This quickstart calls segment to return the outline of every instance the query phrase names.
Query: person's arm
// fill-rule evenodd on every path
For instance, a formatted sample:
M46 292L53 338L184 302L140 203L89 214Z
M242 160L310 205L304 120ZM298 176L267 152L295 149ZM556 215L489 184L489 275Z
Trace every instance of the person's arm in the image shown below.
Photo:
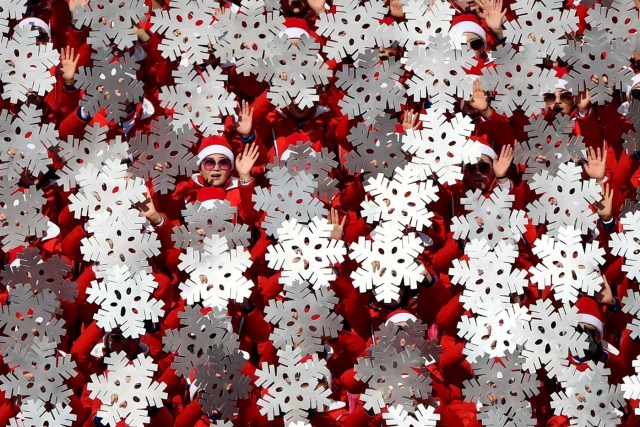
M243 151L236 157L235 164L239 179L240 206L238 206L238 214L240 221L251 226L258 219L259 213L254 208L254 204L252 198L254 193L255 183L251 171L259 156L259 149L257 145L253 143L245 146Z
M510 145L506 145L502 147L499 157L493 160L493 168L495 176L497 180L498 186L503 190L510 191L513 185L511 181L508 176L508 172L511 165L513 161L513 149Z

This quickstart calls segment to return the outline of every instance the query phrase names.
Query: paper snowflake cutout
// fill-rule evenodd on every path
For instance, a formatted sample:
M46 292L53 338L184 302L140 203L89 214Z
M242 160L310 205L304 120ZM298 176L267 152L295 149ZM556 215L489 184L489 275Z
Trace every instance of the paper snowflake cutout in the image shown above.
M49 69L57 64L59 59L59 53L53 47L53 43L38 44L36 38L38 31L16 26L13 29L13 36L0 51L0 61L4 64L3 69L0 73L0 79L3 83L3 89L2 98L16 104L20 101L26 101L28 92L34 91L37 95L43 96L52 89L56 81L55 75L51 75Z
M370 223L382 221L392 221L402 225L414 227L419 231L430 226L433 215L427 208L427 204L438 200L438 187L434 185L433 180L423 180L413 171L408 166L403 169L397 168L392 181L380 172L375 178L370 176L363 189L370 194L371 199L363 201L361 205L361 215Z
M405 69L412 71L412 76L406 81L407 89L407 95L412 97L414 101L418 102L428 99L431 104L430 109L441 111L446 109L453 110L457 99L468 99L472 94L471 90L473 86L464 69L473 67L476 62L473 56L473 50L466 50L465 45L460 49L448 34L444 33L430 36L426 45L416 46L414 50L405 52L402 62L405 64Z
M317 184L315 195L318 199L329 203L338 192L337 185L338 181L331 177L334 168L338 167L338 163L335 159L336 155L330 151L327 147L323 147L320 152L316 151L313 147L310 141L303 142L299 141L297 143L288 147L282 158L283 161L279 158L274 159L274 164L269 164L267 169L271 170L284 164L290 173L294 176L301 171L313 177Z
M612 233L609 244L612 255L625 257L625 261L621 269L626 273L628 278L632 280L640 280L640 227L637 225L640 224L640 210L637 210L625 213L620 216L619 220L623 227L623 231L619 233Z
M307 227L299 223L295 218L284 221L278 231L278 242L268 248L265 258L268 262L269 268L282 271L279 282L286 286L291 286L298 281L307 281L317 290L323 287L328 287L331 281L335 280L336 276L333 270L332 264L343 262L346 251L343 241L330 239L333 226L324 218L315 217Z
M405 19L401 22L395 22L385 27L382 27L375 33L383 46L390 46L397 43L403 46L407 51L411 52L419 49L421 45L428 44L430 37L440 34L448 32L451 25L451 21L456 12L455 8L448 2L439 0L432 2L426 2L422 0L408 0L403 2L403 10L405 14Z
M77 418L77 415L72 412L72 407L60 402L48 410L49 404L41 400L26 400L20 406L20 415L13 418L10 421L9 427L39 427L46 425L60 427L71 427L73 423Z
M258 79L270 81L270 86L267 95L273 105L280 108L284 108L293 103L302 108L312 107L319 101L318 86L326 85L333 73L319 57L320 44L316 42L309 36L304 34L292 44L287 35L283 34L274 38L265 59L266 65L258 74Z
M471 119L461 113L456 114L449 122L444 114L435 114L426 114L419 116L423 124L423 130L407 130L403 140L403 150L414 155L408 166L420 173L422 179L431 178L435 175L440 184L455 184L456 180L462 180L462 163L476 163L480 155L480 151L471 148L467 141L474 129Z
M506 239L511 239L516 242L520 240L523 233L525 233L528 220L524 211L512 209L512 204L516 197L505 190L496 187L489 198L482 194L481 190L468 190L461 202L469 213L465 215L452 218L451 230L455 239L484 239L492 249L500 242Z
M539 382L534 374L523 372L522 367L525 360L518 349L513 352L507 352L504 357L498 359L485 355L473 364L475 377L463 383L465 400L481 405L477 419L487 426L504 427L505 424L497 424L487 423L487 419L497 418L497 413L489 414L496 409L503 414L526 412L529 418L533 417L530 403L526 400L537 395L539 391ZM492 402L490 395L494 398L497 402Z
M391 58L385 61L380 61L378 51L371 48L362 52L355 60L355 66L346 66L336 74L337 79L336 86L346 91L346 95L339 101L339 105L345 115L352 119L361 116L367 125L372 125L385 116L385 110L397 111L404 100L405 89L400 82L400 78L403 74L400 63Z
M476 317L463 316L458 323L458 336L467 340L463 351L469 362L475 363L479 357L486 355L493 357L501 357L510 352L514 352L519 341L518 337L509 331L516 326L518 321L525 321L529 319L527 309L514 304L506 307L499 301L490 300L485 298L477 307Z
M530 315L518 321L512 332L516 338L524 348L522 354L526 359L521 368L533 373L544 366L549 377L553 378L560 374L569 364L568 353L580 355L588 348L586 334L580 333L575 329L580 320L577 308L566 304L557 310L553 307L553 300L538 300L529 307Z
M635 375L631 375L623 377L623 383L619 385L620 389L624 394L624 398L629 400L633 399L636 400L640 399L640 356L638 356L632 363L636 373ZM636 415L640 414L640 408L636 408L635 413Z
M100 169L94 168L83 168L80 174L76 175L76 180L80 187L78 193L69 195L69 209L77 220L84 216L92 220L106 214L111 220L115 221L123 217L127 218L129 211L133 204L145 201L148 190L141 178L128 178L128 166L116 158L108 158Z
M557 237L561 226L573 226L583 234L587 234L589 230L594 229L597 216L590 208L590 203L598 202L601 198L600 193L601 189L594 179L582 180L582 168L572 163L567 163L559 166L558 171L554 177L546 170L534 175L528 186L539 195L543 195L541 198L527 205L528 216L535 225L547 222L547 234L551 237Z
M257 402L261 415L266 415L270 422L276 416L284 415L285 425L307 422L308 413L311 409L321 413L330 403L330 389L316 388L319 381L329 377L330 373L326 366L326 361L318 358L316 354L311 355L311 359L301 363L302 356L301 349L289 346L278 351L279 363L277 367L263 362L262 367L254 372L256 376L255 385L263 388L266 392Z
M530 119L531 123L524 128L528 135L528 139L517 146L514 152L514 163L527 165L522 178L529 180L537 173L547 170L551 175L555 175L561 164L571 161L575 161L582 158L582 151L584 147L582 136L572 136L575 121L571 117L558 114L550 124L541 113L536 119ZM546 159L541 163L535 159L543 155Z
M23 105L15 117L8 109L0 112L0 161L6 164L0 168L0 175L11 181L17 180L26 168L32 175L37 176L42 173L46 173L53 162L49 157L48 149L58 144L58 134L54 124L41 124L43 112L32 105ZM14 152L13 157L8 154L9 150Z
M181 327L177 329L168 329L163 340L164 351L176 354L171 366L175 371L177 375L187 378L208 360L208 350L214 346L223 346L230 355L238 344L238 336L228 330L231 320L224 309L216 307L206 314L202 314L202 308L198 306L185 306L184 310L177 313L180 319Z
M121 2L117 0L93 0L85 5L80 4L73 15L77 27L86 26L92 27L87 41L95 50L115 44L121 50L125 50L132 46L138 40L133 25L146 21L145 13L149 12L144 0L134 0L127 2Z
M39 292L43 290L50 290L66 301L73 301L77 293L77 283L67 279L72 267L62 258L57 255L50 256L47 261L43 261L37 248L28 247L15 258L19 263L19 265L6 264L4 271L0 275L5 286L15 286L19 284L29 284L34 292Z
M152 182L154 191L161 194L167 194L175 189L176 180L179 176L190 175L193 171L195 163L195 156L189 151L198 141L193 128L185 124L181 128L174 131L172 120L166 117L159 117L152 122L152 130L150 135L138 134L130 140L129 153L136 158L129 170L135 175ZM159 163L163 167L159 172L155 167Z
M482 425L488 427L536 427L538 421L533 416L530 408L526 407L518 409L505 410L500 407L494 406L482 413L478 415L478 421L482 415Z
M323 51L329 60L338 60L350 57L354 59L368 49L372 49L377 46L375 33L379 31L379 19L384 18L387 8L382 0L373 0L366 2L362 5L356 0L343 0L334 4L337 13L327 13L320 15L316 21L318 35L327 37L329 39L323 47Z
M640 13L633 0L610 0L603 4L594 4L593 9L589 11L586 19L587 23L593 27L596 26L610 33L612 37L619 39L629 39L636 33L636 29L640 26Z
M58 342L65 333L64 320L55 317L61 313L60 304L53 292L43 291L34 296L32 288L28 285L17 285L10 290L9 299L10 304L0 306L0 325L3 329L3 335L0 335L0 351L3 357L7 358L11 351L16 351L21 348L30 349L34 344L36 339L46 337L48 341Z
M249 247L251 236L248 226L244 224L233 223L237 213L237 208L231 205L228 200L217 200L214 207L210 209L206 209L199 201L188 205L181 211L185 222L181 225L173 228L172 238L178 248L184 248L191 247L200 252L203 248L205 238L210 237L215 234L226 237L230 250L240 246Z
M420 350L406 346L400 351L384 343L375 343L370 346L365 356L359 358L355 367L355 379L368 384L367 390L359 396L364 408L378 414L387 406L401 405L406 408L411 408L410 412L414 412L415 403L412 398L427 399L431 390L428 373L425 362Z
M225 420L231 420L237 412L237 400L246 399L251 389L251 378L242 373L246 360L238 349L228 353L221 345L215 345L208 348L207 362L198 368L194 378L194 385L204 392L200 396L199 402L204 413L210 414L215 412L219 413L221 418Z
M83 139L77 139L72 136L68 137L67 141L61 140L59 144L60 151L56 154L64 165L64 167L56 172L60 179L55 182L66 191L69 191L77 185L76 176L90 174L95 170L101 170L106 159L118 159L123 160L128 157L127 151L129 146L120 136L116 136L112 139L107 139L108 127L95 123L85 127L85 133Z
M269 338L276 348L283 349L287 346L299 348L303 355L323 352L324 348L322 338L337 338L339 332L342 328L342 317L333 312L334 307L338 300L333 291L327 288L320 288L314 292L309 288L309 284L305 282L295 282L284 289L285 300L271 300L264 310L265 320L275 326Z
M396 121L387 116L379 120L375 128L368 126L361 122L351 128L348 139L353 148L350 152L345 155L345 165L351 174L360 173L367 175L381 173L388 178L391 178L396 168L403 167L406 162L406 156L401 147L402 134L397 133L395 129Z
M5 188L0 188L0 214L4 215L6 219L0 222L0 238L5 253L12 249L19 246L25 245L27 239L34 237L43 237L47 229L47 218L42 214L45 200L41 190L31 190L19 191L14 187L9 187Z
M437 339L429 340L426 338L428 329L428 325L423 323L418 319L408 319L401 328L397 323L387 322L381 325L374 335L375 342L382 348L385 346L393 347L397 352L401 352L406 348L418 350L427 365L437 363L440 359L442 349Z
M440 414L435 414L435 409L431 406L425 406L422 404L417 405L414 415L410 415L401 404L393 406L389 406L383 416L386 426L391 427L435 427L440 419Z
M351 274L354 286L361 292L372 290L377 300L387 303L398 300L401 285L415 290L424 277L420 274L424 268L416 259L423 249L421 239L414 233L403 234L402 227L394 222L387 222L379 225L371 234L372 241L361 236L356 243L351 244L349 257L360 264L359 268ZM374 270L374 263L379 263L379 269Z
M525 46L529 55L534 55L539 59L550 58L554 60L563 56L567 43L565 37L566 33L574 33L578 28L578 18L574 9L564 9L562 0L518 0L509 7L518 15L517 19L505 22L505 35L509 43Z
M218 26L212 24L213 18L218 2L211 3L192 0L172 0L169 4L169 9L161 10L153 16L151 30L164 36L163 40L157 48L163 56L171 61L175 61L180 57L183 64L201 64L210 57L209 45L214 46L218 44L220 36Z
M175 85L160 88L159 99L161 106L173 110L174 130L182 129L184 125L190 126L195 125L204 137L214 135L224 130L221 115L234 115L234 109L236 105L235 95L228 92L225 86L227 76L223 74L221 68L209 65L201 70L191 67L181 67L173 73Z
M541 68L539 64L541 62L532 52L526 51L522 45L517 53L510 45L506 47L501 47L495 53L495 61L496 67L487 67L483 69L483 76L479 77L486 90L495 92L495 97L491 104L495 109L510 115L520 109L528 116L539 113L545 106L542 94L549 92L553 92L557 79L552 71Z
M307 224L315 217L322 217L327 214L327 210L321 201L313 196L317 190L317 184L311 175L303 171L292 173L286 167L276 166L266 173L271 185L269 189L257 187L253 196L255 209L265 211L267 215L262 222L262 227L268 235L278 237L278 230L283 222L295 218L299 224Z
M118 352L105 357L104 361L108 367L107 373L100 375L93 374L87 388L90 392L90 399L100 399L102 404L97 414L103 424L115 425L123 419L127 425L134 427L142 427L151 420L146 409L150 406L162 407L163 399L167 399L167 394L164 390L167 385L153 381L153 375L157 368L151 357L140 354L132 361L128 360L125 352ZM111 405L111 397L115 393L118 397L117 401ZM127 401L127 405L120 405Z
M261 67L265 66L263 60L267 56L270 43L279 32L284 29L284 19L279 12L279 10L265 11L266 4L265 0L242 0L239 9L227 8L220 14L216 16L218 20L215 25L219 26L219 31L223 34L218 43L212 46L215 50L215 56L219 58L221 62L235 62L237 72L247 76L252 73L259 74Z
M117 328L121 329L123 336L130 338L136 338L146 333L145 326L145 321L158 322L160 317L164 314L163 302L151 297L157 286L152 275L142 271L134 273L125 265L110 267L107 271L104 279L100 282L96 280L92 281L91 286L86 290L88 302L101 306L94 316L98 326L107 332Z
M557 239L545 234L539 237L534 243L533 253L541 259L541 263L531 267L531 281L537 284L541 290L548 286L552 287L556 299L561 300L566 303L575 303L580 293L585 293L589 295L594 295L602 290L603 280L598 267L603 264L605 252L596 240L583 246L580 232L572 227L561 227L558 233Z
M189 275L189 279L180 285L181 296L189 304L200 302L206 307L225 307L230 299L242 303L245 298L249 298L253 283L243 275L252 264L249 253L242 245L230 250L226 238L218 235L213 235L204 239L204 247L202 251L197 251L190 247L186 249L186 253L181 254L179 268Z
M640 321L639 317L640 309L640 292L628 290L626 296L622 300L623 308L622 306L622 311L629 314L633 316L633 320L627 324L627 328L630 332L631 338L636 339L640 336Z
M448 272L452 284L461 285L465 287L460 299L465 308L476 313L480 310L487 300L501 303L507 309L510 305L510 294L523 294L528 285L527 272L523 270L512 268L518 256L517 247L512 243L505 241L500 241L494 248L485 240L472 240L465 245L465 252L469 259L468 261L453 260L453 265Z
M608 378L611 371L602 364L588 361L589 368L581 372L575 365L571 365L561 372L558 379L565 390L551 395L551 406L555 414L568 416L570 426L591 426L595 427L614 426L619 424L621 413L617 410L626 404L623 397L623 393L618 385L610 385Z
M140 216L138 209L130 209L119 213L119 219L115 220L109 213L104 213L94 219L87 222L87 229L92 235L82 239L80 249L84 260L88 262L97 262L92 266L97 278L103 278L109 266L118 266L124 263L135 271L145 271L151 274L151 268L148 262L148 258L156 256L160 253L161 243L156 232L148 231L142 231L147 219Z
M0 378L0 388L6 396L15 397L19 396L26 400L33 399L39 399L53 404L68 403L72 392L65 384L63 380L76 376L76 363L71 360L71 355L56 356L57 343L44 336L36 337L30 347L15 347L9 350L4 362L10 366L17 367L16 361L20 361L20 367ZM34 380L29 380L23 373L30 373Z
M585 30L583 42L572 41L568 46L565 60L570 66L571 71L563 78L568 81L567 86L573 89L574 93L581 91L589 90L591 102L602 105L611 101L615 89L624 90L625 83L633 77L633 72L626 65L631 54L631 45L621 39L614 39L605 29L599 28Z

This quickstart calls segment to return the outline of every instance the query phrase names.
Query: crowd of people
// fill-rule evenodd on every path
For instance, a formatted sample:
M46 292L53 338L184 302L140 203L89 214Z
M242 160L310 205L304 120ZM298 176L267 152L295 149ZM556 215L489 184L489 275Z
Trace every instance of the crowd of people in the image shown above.
M0 75L0 218L2 225L0 426L284 426L480 426L638 425L636 359L640 354L636 294L640 277L636 193L640 183L640 73L639 2L546 2L497 0L349 2L340 0L225 1L207 6L193 0L115 2L104 0L0 1L0 38L7 46ZM603 73L582 65L606 60L589 54L589 45L612 47L629 56ZM523 11L538 4L565 22L529 22ZM582 48L583 57L534 50L553 43ZM512 73L518 59L534 65L522 78ZM308 55L304 68L280 67L297 56ZM623 18L611 25L598 19L606 10ZM446 23L442 34L411 26Z

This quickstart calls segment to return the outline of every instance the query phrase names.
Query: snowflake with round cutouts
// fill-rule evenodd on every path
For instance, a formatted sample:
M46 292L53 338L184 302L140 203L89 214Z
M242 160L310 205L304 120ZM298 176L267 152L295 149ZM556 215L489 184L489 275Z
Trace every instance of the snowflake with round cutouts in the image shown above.
M624 394L624 398L630 400L640 400L640 356L637 356L635 360L633 360L632 365L635 371L635 375L628 375L623 378L623 383L619 385L620 389ZM640 407L635 408L635 415L640 415Z
M583 245L581 236L579 231L572 227L561 227L556 239L546 234L539 237L534 243L533 254L541 258L541 263L530 268L531 281L537 284L540 290L550 285L556 298L566 303L575 303L580 293L594 295L602 290L603 280L599 268L604 262L605 251L599 245L597 240Z
M385 175L381 173L374 177L370 177L364 186L364 190L370 194L370 200L364 200L361 205L361 215L370 223L382 221L393 221L406 226L414 227L419 230L430 226L433 213L427 209L427 205L438 200L438 187L430 180L423 180L413 171L406 167L396 169L392 180L388 179Z
M624 213L620 216L619 221L623 228L623 231L616 233L612 233L610 238L609 245L612 255L621 256L626 260L621 268L631 280L640 280L640 210L636 210Z
M423 124L423 130L407 130L403 140L403 150L411 154L412 158L407 166L416 171L422 179L436 178L439 183L453 185L458 180L462 180L462 163L476 163L481 156L479 150L473 148L467 141L474 129L474 125L470 117L458 113L449 120L445 115L436 112L419 116Z
M202 252L190 247L180 257L179 269L190 275L188 280L180 284L181 297L186 300L188 304L194 304L200 302L206 307L226 307L227 303L231 300L241 303L250 296L253 285L252 281L246 278L244 274L252 264L251 257L248 251L243 246L237 246L233 249L229 248L226 237L213 235L204 239L204 246Z
M45 425L49 426L64 427L71 427L73 423L77 418L77 415L72 412L72 407L61 402L55 405L43 401L39 400L28 400L23 402L20 406L20 414L10 420L9 427L41 427Z
M389 406L383 416L386 426L391 427L435 427L440 419L440 414L435 413L435 408L431 406L424 406L423 404L419 404L416 408L415 413L412 415L407 412L402 405Z
M342 262L346 253L346 249L342 240L335 240L331 238L333 227L326 218L315 217L308 226L300 225L296 219L286 220L278 230L278 242L268 248L265 258L268 262L269 269L281 270L279 282L286 286L290 286L299 281L306 281L313 285L314 289L318 289L329 286L331 281L335 280L336 275L331 265Z
M349 257L359 263L359 267L350 275L354 285L362 293L372 290L376 299L387 303L398 300L400 296L400 287L404 286L415 290L424 277L422 273L425 269L417 259L423 248L421 239L414 233L404 234L401 226L395 222L388 222L378 225L372 233L370 240L362 236L354 243L350 245Z
M4 219L0 221L0 239L4 251L6 252L19 246L24 246L29 239L43 237L47 231L48 225L48 218L43 215L43 209L46 201L42 191L35 188L28 190L20 191L14 186L9 187L0 188L0 215L4 215Z

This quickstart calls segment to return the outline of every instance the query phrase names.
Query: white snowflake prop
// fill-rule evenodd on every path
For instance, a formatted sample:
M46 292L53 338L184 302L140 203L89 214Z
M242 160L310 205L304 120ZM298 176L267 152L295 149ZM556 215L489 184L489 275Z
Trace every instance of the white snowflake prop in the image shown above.
M283 222L294 218L299 224L307 224L315 217L322 217L327 214L327 210L319 199L315 198L317 183L310 174L300 171L295 174L289 171L287 167L277 166L265 174L271 185L269 189L257 187L253 196L255 209L265 211L267 215L262 222L262 226L268 235L278 237L278 230Z
M289 426L307 422L308 412L313 409L321 413L330 403L329 396L331 392L329 389L317 388L318 382L329 377L330 373L326 366L326 361L319 359L317 355L313 354L308 362L301 362L302 354L299 348L288 347L278 351L279 363L277 367L263 362L261 369L256 370L255 374L257 378L255 382L256 386L266 389L266 393L257 401L261 415L267 415L269 420L273 420L275 416L284 415L285 424Z
M603 4L594 4L593 10L589 10L587 21L592 27L596 26L605 30L611 34L615 39L627 39L632 38L636 28L640 25L640 12L632 0L613 0Z
M230 299L242 303L245 298L249 298L253 283L243 275L252 264L249 253L241 245L230 250L225 237L215 235L205 238L203 251L197 251L190 247L186 249L186 253L181 254L179 268L191 277L179 286L182 298L186 300L188 304L194 304L200 302L207 307L225 307Z
M612 233L609 245L612 255L621 256L625 257L625 262L622 267L622 271L626 272L628 278L634 280L640 280L640 210L628 212L620 216L619 220L624 230L618 233Z
M358 241L350 245L350 252L349 257L360 264L359 268L351 274L353 285L361 292L372 290L377 300L387 302L398 301L401 285L415 290L424 277L421 273L424 268L416 259L423 249L421 239L414 233L403 234L401 226L394 222L388 222L380 225L371 233L372 241L361 236Z
M71 360L71 355L56 356L57 343L46 337L36 337L31 347L17 347L10 349L4 363L17 369L0 378L0 389L9 397L21 397L25 400L32 400L39 399L46 402L50 402L54 405L61 403L68 403L72 392L64 383L65 380L77 375L75 362ZM27 377L26 373L30 374L31 379Z
M123 419L131 427L142 427L151 420L146 409L151 406L162 407L163 399L167 399L167 393L163 391L167 386L163 383L154 382L152 378L156 368L153 358L140 354L132 362L128 360L125 352L118 352L105 357L104 361L108 367L108 373L100 375L93 374L87 388L90 392L90 398L99 399L102 403L97 415L101 419L103 424L115 425ZM113 404L111 399L114 394L118 396ZM121 405L124 401L127 405Z
M200 71L192 67L181 67L173 73L175 85L161 88L159 98L161 105L174 111L174 130L182 129L184 125L191 126L196 126L203 136L209 136L214 135L224 130L221 116L228 115L234 115L234 109L236 105L235 94L229 93L225 85L228 76L222 74L221 68L208 65Z
M126 2L120 2L116 0L92 0L84 4L80 4L72 15L77 27L86 26L92 27L87 41L95 49L110 46L113 42L120 50L125 50L132 46L138 39L133 26L141 21L146 21L145 14L148 10L144 0L134 0Z
M430 365L439 361L442 353L442 349L437 339L427 339L428 325L423 323L420 319L409 319L400 326L398 323L386 322L380 325L379 330L375 332L374 337L375 341L382 348L386 346L395 348L397 352L402 352L406 348L418 350L424 359L426 365Z
M523 369L533 373L544 366L549 377L553 378L560 374L569 364L568 353L581 356L588 347L585 334L578 333L575 328L581 320L577 310L574 306L565 305L558 310L554 308L552 299L538 300L529 307L530 316L518 321L512 332L517 339L524 347L522 354L526 359L523 365Z
M81 99L80 104L89 116L94 117L101 108L105 109L107 120L114 120L118 123L127 116L129 103L135 104L143 98L143 82L136 79L136 74L140 67L132 53L120 56L117 61L113 61L113 51L109 48L100 48L92 55L93 67L81 67L76 75L78 89L85 89L85 96Z
M337 338L339 332L342 328L342 317L333 311L334 307L338 300L333 291L327 288L319 288L314 293L306 282L296 282L284 289L286 300L271 300L264 310L265 320L275 326L271 334L270 339L276 348L283 349L287 346L298 347L303 355L324 352L322 338Z
M495 247L498 243L507 239L517 242L526 231L528 220L524 211L512 209L512 204L516 197L505 190L496 188L488 198L479 190L468 190L461 202L467 211L471 211L466 215L452 218L451 230L455 239L482 239L487 241L491 248Z
M145 321L158 322L160 317L164 314L163 303L157 300L151 296L157 285L152 275L148 274L144 271L133 272L125 265L111 267L107 271L104 279L100 283L96 280L92 281L91 286L86 290L88 302L97 304L101 307L94 316L98 326L108 332L115 328L120 328L124 337L135 338L145 334Z
M422 179L431 178L435 175L440 184L455 184L456 180L462 180L462 163L476 163L480 156L479 151L471 148L467 141L474 129L474 125L469 117L458 112L449 122L444 114L432 113L419 116L423 124L423 130L407 130L403 140L403 150L414 156L408 165L419 173Z
M36 38L39 32L16 25L13 29L13 36L0 51L0 62L5 64L0 72L0 79L3 84L2 98L16 104L20 101L26 101L28 93L32 91L39 96L43 96L52 89L56 81L55 75L50 74L49 69L57 64L60 55L53 47L53 43L38 44Z
M564 390L551 396L551 405L556 415L566 415L569 419L569 426L587 426L602 427L619 425L621 412L617 410L625 405L622 391L618 385L610 385L608 377L611 371L602 364L590 361L588 369L581 372L573 365L569 366L558 376Z
M547 286L551 286L557 299L561 300L565 303L574 303L578 298L580 292L590 295L594 295L602 290L603 280L598 267L604 263L604 249L600 248L597 239L583 246L580 232L572 227L560 227L557 239L545 234L536 240L534 244L533 253L541 259L542 263L538 264L530 269L532 282L538 284L538 288L542 290Z
M0 214L4 215L5 219L0 222L0 239L5 252L19 246L25 245L27 239L34 237L43 237L47 230L47 217L43 215L43 207L46 202L41 190L34 189L21 192L14 186L0 189Z
M636 339L640 336L640 321L639 317L640 311L640 292L634 291L629 289L626 296L621 301L623 305L622 311L629 314L633 316L633 319L631 323L627 324L627 328L630 332L631 338Z
M594 179L582 180L582 168L572 163L561 164L555 177L545 170L535 175L529 185L538 195L543 195L541 198L527 205L528 215L535 225L547 222L547 234L551 237L557 237L561 226L572 226L579 230L581 234L585 234L594 229L597 216L590 208L590 204L599 201L601 189Z
M44 425L60 427L71 427L73 423L77 418L77 415L72 412L71 406L60 403L54 405L51 409L47 409L47 403L40 400L27 400L20 405L20 415L13 418L10 421L9 427L40 427Z
M405 88L398 82L402 74L401 64L393 58L380 62L378 50L368 49L361 53L355 60L355 65L347 67L337 72L337 79L336 86L346 91L346 95L340 100L339 105L345 115L351 118L361 116L364 120L365 124L372 125L385 116L385 112L388 108L393 111L399 110L404 98Z
M319 16L316 22L318 35L330 38L322 49L329 59L337 60L349 57L354 58L363 53L368 49L376 48L376 39L375 34L380 26L378 20L384 17L387 8L382 0L375 0L367 1L362 5L356 0L341 0L334 3L336 13L325 13Z
M393 221L406 226L414 227L419 230L430 226L433 215L427 208L427 204L438 200L438 189L432 180L423 180L413 171L408 167L403 169L397 168L392 181L380 173L375 177L370 177L363 189L370 194L372 200L364 200L361 205L361 214L370 223L382 221Z
M393 406L389 406L387 412L383 414L386 426L391 427L435 427L440 419L440 415L435 413L435 409L431 406L424 406L423 404L419 404L416 408L415 415L410 415L401 404Z
M636 373L635 375L631 375L623 377L623 383L619 385L620 389L624 394L624 398L629 400L633 399L638 401L640 398L640 355L632 363ZM640 416L640 408L635 408L635 414Z
M486 355L473 364L475 377L464 382L464 395L466 400L480 405L478 418L486 427L504 427L504 424L495 424L487 421L498 418L498 412L508 416L511 413L518 413L520 417L524 411L529 417L533 417L530 404L527 399L536 396L539 391L539 383L536 377L535 373L531 374L522 371L522 366L526 360L517 349L514 353L508 352L504 357L497 359Z
M401 147L401 140L402 134L397 133L395 129L396 121L387 116L379 120L375 128L359 123L351 128L348 139L353 148L350 152L345 155L345 165L351 174L360 173L367 175L381 173L388 178L392 177L396 169L406 164L406 156Z
M304 226L295 219L284 221L278 231L278 243L269 247L265 258L268 262L269 269L282 270L279 282L286 286L291 286L297 281L308 281L316 290L324 287L328 287L331 281L335 280L336 276L331 265L342 262L346 253L346 249L343 242L329 238L334 227L324 218L315 217L308 226Z
M486 240L473 240L465 245L465 252L469 259L468 261L453 260L453 265L449 271L451 283L461 285L465 288L459 300L466 309L477 313L487 301L493 301L501 303L505 309L510 307L510 294L523 294L528 285L527 272L523 270L512 268L518 256L518 251L515 245L506 241L502 241L492 248Z

